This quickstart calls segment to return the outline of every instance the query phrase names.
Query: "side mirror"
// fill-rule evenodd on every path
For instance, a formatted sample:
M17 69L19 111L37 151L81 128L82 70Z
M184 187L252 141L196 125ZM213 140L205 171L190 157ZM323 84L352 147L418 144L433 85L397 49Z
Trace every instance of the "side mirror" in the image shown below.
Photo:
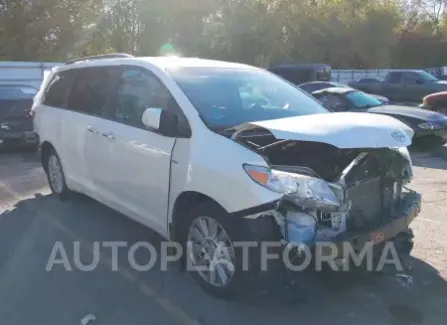
M158 130L160 127L160 123L163 109L161 108L149 107L144 112L142 116L142 122L145 126L149 128Z
M416 82L418 84L424 84L424 80L420 79L417 79Z
M191 137L191 131L187 122L183 124L179 122L179 115L169 110L155 107L148 107L144 112L142 116L142 122L147 128L158 131L162 135L170 137Z

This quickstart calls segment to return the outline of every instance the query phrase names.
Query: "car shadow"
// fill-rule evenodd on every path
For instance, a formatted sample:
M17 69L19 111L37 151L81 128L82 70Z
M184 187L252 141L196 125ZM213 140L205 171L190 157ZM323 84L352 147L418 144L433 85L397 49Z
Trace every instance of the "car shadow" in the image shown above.
M229 301L216 299L200 289L186 272L180 272L179 263L171 263L163 270L158 257L156 263L150 270L140 271L133 269L128 254L118 254L118 265L134 273L140 281L179 306L201 324L244 323L270 324L274 321L279 324L297 323L298 318L302 323L323 324L382 324L391 325L434 324L447 316L445 308L447 285L437 270L424 261L413 257L409 258L413 267L406 274L412 276L413 284L393 274L373 275L369 273L326 272L304 276L307 291L300 292L300 287L296 286L294 295L301 299L284 299L285 295L280 294L256 295L245 295L243 300ZM17 249L34 238L36 233L45 234L55 227L69 236L70 241L83 241L89 248L93 242L118 242L125 243L127 252L132 245L142 241L154 246L159 257L163 240L159 235L92 200L81 195L77 195L69 202L61 202L50 195L37 194L33 197L19 202L12 208L0 214L0 270L4 269L14 259ZM142 249L134 254L134 260L140 265L145 265L153 256L154 252ZM111 259L111 249L102 248L101 253ZM35 254L41 248L43 243L33 243ZM48 258L50 252L46 251L38 256ZM26 275L38 279L38 274L32 273ZM34 262L44 266L47 260ZM30 261L35 260L36 256L29 256ZM72 248L67 248L67 252L72 252ZM89 260L87 250L85 260ZM48 241L54 240L50 235ZM1 281L9 281L5 277ZM45 246L54 244L49 242Z

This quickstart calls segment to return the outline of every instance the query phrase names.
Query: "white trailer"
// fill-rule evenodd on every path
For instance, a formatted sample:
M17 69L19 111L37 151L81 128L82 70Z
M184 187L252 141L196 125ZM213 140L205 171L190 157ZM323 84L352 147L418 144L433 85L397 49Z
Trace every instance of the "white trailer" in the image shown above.
M4 61L0 61L0 85L5 84L9 84L26 85L34 87L39 90L41 84L44 77L45 71L50 69L53 67L61 65L61 63L51 62L20 62Z

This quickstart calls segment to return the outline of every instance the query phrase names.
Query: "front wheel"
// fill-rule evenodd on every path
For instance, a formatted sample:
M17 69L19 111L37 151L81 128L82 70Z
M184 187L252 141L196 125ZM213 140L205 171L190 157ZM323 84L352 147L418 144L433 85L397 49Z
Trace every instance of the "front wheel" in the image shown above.
M223 226L216 219L206 216L198 216L191 224L188 231L188 257L191 264L196 268L195 273L205 285L214 288L226 288L232 283L235 272L235 251L232 240Z
M198 284L209 293L221 298L230 298L236 295L241 282L242 275L237 266L238 255L234 246L234 241L237 237L237 233L234 226L230 223L228 214L219 206L210 202L205 202L192 208L188 216L189 221L185 228L184 245L186 251L187 269L192 275Z
M229 214L217 204L211 201L205 201L193 207L185 217L181 233L181 241L186 249L185 257L187 270L204 290L218 298L229 299L241 298L255 294L263 284L267 275L274 274L278 265L273 261L269 262L267 269L261 270L261 242L279 241L274 221L265 217L258 220L248 221L240 217L235 217ZM252 244L252 247L245 247L244 244Z

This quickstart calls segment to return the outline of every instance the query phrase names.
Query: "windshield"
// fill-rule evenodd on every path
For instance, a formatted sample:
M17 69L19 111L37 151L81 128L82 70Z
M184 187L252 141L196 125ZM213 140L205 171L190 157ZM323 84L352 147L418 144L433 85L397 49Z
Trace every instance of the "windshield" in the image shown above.
M235 68L182 68L169 71L170 75L183 91L198 111L201 117L210 128L218 130L228 128L247 122L266 120L328 112L319 102L293 85L267 71Z
M0 121L9 118L13 118L22 116L28 113L33 103L33 98L37 92L36 88L25 86L14 86L0 85Z
M32 99L37 93L37 89L27 86L14 86L0 85L0 100L11 100Z
M431 74L423 70L422 69L419 73L421 77L424 81L437 81L438 79Z
M360 91L353 91L348 93L344 96L357 108L367 108L374 107L382 105L382 102L380 101L376 98L370 95Z

